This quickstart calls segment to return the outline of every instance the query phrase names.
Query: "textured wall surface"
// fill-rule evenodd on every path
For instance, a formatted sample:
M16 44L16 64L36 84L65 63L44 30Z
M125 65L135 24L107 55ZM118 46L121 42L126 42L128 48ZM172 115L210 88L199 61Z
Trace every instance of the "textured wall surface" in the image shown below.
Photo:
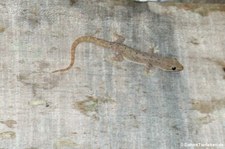
M225 122L225 59L225 20L224 5L174 5L150 3L135 3L123 1L91 0L87 2L72 0L65 0L31 1L25 0L21 1L1 0L0 5L0 121L0 149L139 149L162 149L166 148L177 149L187 146L191 148L198 143L212 143L218 148L225 144L224 136ZM125 61L120 63L112 61L113 51L90 44L83 43L78 46L76 52L76 63L72 69L64 73L58 73L52 74L51 71L65 67L69 64L70 58L69 50L72 43L77 37L84 35L91 35L111 41L116 40L113 36L114 31L126 37L125 44L145 52L154 44L158 46L158 53L163 56L176 57L184 66L184 70L178 73L166 72L156 69L149 75L145 75L143 66Z

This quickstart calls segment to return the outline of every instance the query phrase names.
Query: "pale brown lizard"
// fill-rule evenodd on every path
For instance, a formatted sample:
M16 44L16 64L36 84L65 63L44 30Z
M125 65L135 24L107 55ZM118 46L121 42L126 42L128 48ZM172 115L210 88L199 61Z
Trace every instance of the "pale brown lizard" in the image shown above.
M123 44L125 38L119 35L117 35L117 40L113 42L107 41L103 39L98 38L91 36L82 36L76 39L73 43L71 47L71 58L69 66L63 69L61 69L53 71L53 73L58 72L63 72L68 70L74 65L75 59L75 50L78 45L83 42L92 43L99 46L106 48L111 49L116 52L116 56L112 58L114 59L113 60L119 61L123 61L125 59L132 62L145 65L145 69L148 73L152 67L156 67L166 71L179 71L183 70L183 68L182 64L180 64L176 58L164 57L162 57L156 54L154 54L154 48L151 48L150 52L149 53L140 51L127 46Z

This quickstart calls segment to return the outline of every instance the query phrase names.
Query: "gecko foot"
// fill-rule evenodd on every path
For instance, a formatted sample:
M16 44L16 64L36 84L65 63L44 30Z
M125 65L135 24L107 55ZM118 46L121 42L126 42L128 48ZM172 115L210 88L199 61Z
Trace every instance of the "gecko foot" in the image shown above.
M157 47L154 43L151 47L150 45L149 52L149 54L153 55L154 53L158 53L159 52L158 47L158 45Z
M156 72L152 70L147 70L149 71L144 71L144 75L147 76L151 76Z
M125 39L123 36L116 33L112 34L116 37L116 40L113 42L122 43L126 40Z

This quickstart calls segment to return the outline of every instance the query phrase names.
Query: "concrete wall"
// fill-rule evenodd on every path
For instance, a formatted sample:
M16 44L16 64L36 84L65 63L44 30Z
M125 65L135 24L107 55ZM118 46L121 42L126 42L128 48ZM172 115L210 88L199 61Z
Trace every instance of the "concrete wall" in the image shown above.
M225 77L224 67L225 29L225 17L223 4L219 6L169 5L161 5L154 3L135 3L124 1L108 1L94 0L85 2L81 1L62 1L58 0L38 1L15 1L1 0L0 5L0 92L0 148L5 149L110 149L150 149L179 148L197 143L212 143L218 146L225 145L224 137ZM70 58L69 50L72 43L77 37L84 35L91 35L111 41L116 40L113 36L114 31L126 37L125 45L147 52L153 44L158 46L158 54L163 56L176 57L184 66L184 71L176 73L168 72L156 69L149 75L145 74L143 66L125 61L120 63L112 61L113 51L90 44L85 43L78 46L76 52L76 64L69 72L51 74L53 70L65 67L69 64Z

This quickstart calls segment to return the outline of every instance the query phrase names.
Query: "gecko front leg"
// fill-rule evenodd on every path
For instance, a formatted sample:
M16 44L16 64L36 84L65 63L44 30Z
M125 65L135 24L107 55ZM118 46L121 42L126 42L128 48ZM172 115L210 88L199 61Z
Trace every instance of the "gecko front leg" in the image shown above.
M147 63L145 67L145 73L148 74L149 74L149 71L150 73L153 68L153 65L149 63Z

